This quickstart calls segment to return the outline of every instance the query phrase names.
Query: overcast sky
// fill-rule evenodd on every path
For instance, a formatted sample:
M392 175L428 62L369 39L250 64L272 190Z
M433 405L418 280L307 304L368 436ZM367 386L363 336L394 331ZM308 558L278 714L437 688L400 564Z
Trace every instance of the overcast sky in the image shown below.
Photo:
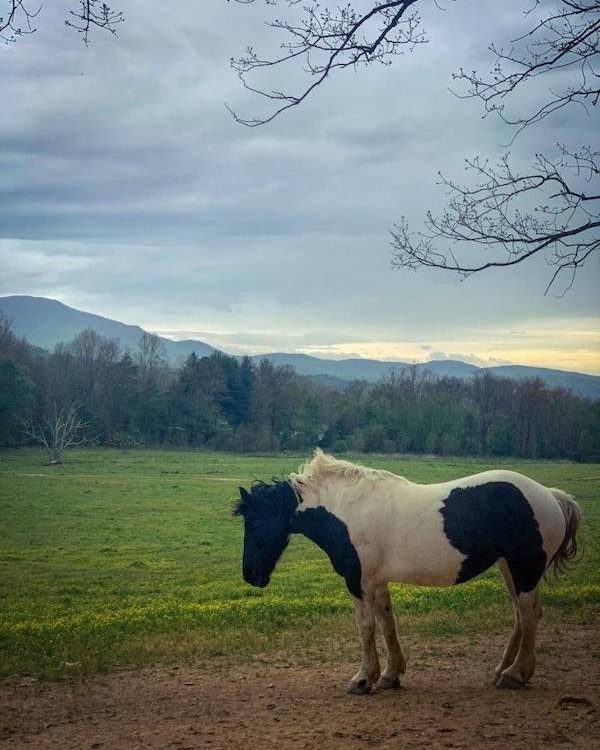
M0 295L29 294L56 298L72 306L143 327L175 338L196 337L232 352L300 351L321 356L362 356L419 361L449 357L482 363L512 362L600 373L600 265L592 258L566 297L543 296L549 270L542 259L509 271L477 275L465 281L439 272L392 270L388 230L403 214L418 229L426 209L440 209L445 196L436 183L438 170L461 179L465 157L479 153L497 159L510 135L493 118L483 119L477 102L457 100L448 90L453 70L490 68L489 42L505 42L522 30L521 1L447 0L445 12L424 1L423 15L429 43L383 67L340 72L309 101L263 128L249 129L234 123L223 103L249 116L260 112L260 102L242 89L228 63L250 43L262 51L277 41L264 25L270 9L262 2L246 6L219 0L183 0L167 15L156 15L162 3L122 0L127 19L116 38L98 31L87 48L63 24L70 2L47 2L36 20L38 32L0 50ZM526 164L544 144L566 139L574 146L591 142L599 120L573 112L522 136L511 148L516 163Z

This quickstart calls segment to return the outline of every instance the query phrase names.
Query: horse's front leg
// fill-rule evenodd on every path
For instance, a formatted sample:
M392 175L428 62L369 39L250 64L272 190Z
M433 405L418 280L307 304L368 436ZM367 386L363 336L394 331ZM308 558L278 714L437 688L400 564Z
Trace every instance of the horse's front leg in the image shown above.
M347 693L358 694L364 694L369 693L379 678L380 672L380 666L376 648L375 630L376 624L375 594L374 589L363 591L363 596L359 599L354 597L356 623L362 646L362 663L360 669L350 682L347 688Z
M387 582L376 587L375 596L376 617L382 629L385 638L387 649L387 664L377 684L378 688L388 689L400 687L400 675L406 671L406 662L398 641L396 626Z

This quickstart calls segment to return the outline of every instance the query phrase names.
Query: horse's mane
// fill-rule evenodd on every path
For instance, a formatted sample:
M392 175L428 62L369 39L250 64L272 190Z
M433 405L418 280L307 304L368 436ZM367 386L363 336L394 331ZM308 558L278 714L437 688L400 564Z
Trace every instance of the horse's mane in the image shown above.
M403 482L408 481L404 478L385 470L375 469L352 463L348 461L338 459L331 455L324 453L321 449L317 448L312 459L299 468L299 474L292 474L292 479L300 484L307 482L316 482L330 478L344 478L357 482L364 479L377 479L394 478Z

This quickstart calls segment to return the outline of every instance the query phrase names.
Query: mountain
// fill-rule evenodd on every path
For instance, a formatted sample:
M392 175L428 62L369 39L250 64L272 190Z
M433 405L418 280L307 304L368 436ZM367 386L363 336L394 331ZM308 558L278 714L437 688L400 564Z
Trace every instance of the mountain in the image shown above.
M347 381L360 380L375 382L393 371L401 372L412 365L408 363L395 361L383 361L359 358L335 360L327 360L303 354L271 353L264 355L258 355L253 359L260 359L265 358L277 365L285 365L293 367L298 373L312 377L319 376L327 376L333 378L340 378ZM425 370L437 377L467 377L478 371L477 367L460 361L450 360L441 360L415 365L418 372Z
M139 340L144 331L140 326L121 323L104 317L74 309L55 300L39 297L21 296L0 297L0 309L12 322L13 329L17 335L26 337L30 343L45 349L51 349L60 341L68 342L86 328L93 329L103 336L118 339L122 347L135 351ZM193 351L200 356L209 355L216 350L205 342L191 340L175 341L160 337L169 360L175 360L188 355Z
M55 300L28 296L0 297L0 310L12 321L15 333L28 339L33 345L51 350L58 341L69 341L86 328L91 328L106 337L119 339L120 345L134 351L144 330L140 326L124 324L107 318L74 309ZM256 361L265 358L277 365L286 365L328 386L342 390L355 380L378 381L393 370L399 372L409 367L409 363L356 358L337 360L327 360L303 354L271 353L251 357ZM510 365L484 368L497 376L515 379L539 378L550 387L561 387L595 400L600 399L600 376L536 367ZM416 365L417 372L427 372L436 377L448 377L469 378L483 369L471 364L456 360L437 360ZM168 357L173 362L193 352L200 356L210 355L216 349L204 342L194 340L176 341L160 337Z
M538 378L551 388L561 387L595 400L600 399L600 377L581 373L544 368L513 365L482 368L457 360L436 360L415 365L417 373L427 372L436 377L447 377L468 378L481 371L488 371L499 377L504 377L518 380ZM369 382L375 382L393 371L400 372L412 365L404 362L361 359L326 360L302 354L273 353L256 357L258 359L265 357L275 364L291 366L300 374L308 376L333 387L343 390L343 382L347 383L353 380L365 380Z
M541 368L526 366L509 365L486 368L487 370L498 376L519 380L535 378L539 378L548 386L552 388L564 388L594 399L600 399L600 377L588 374L545 368Z

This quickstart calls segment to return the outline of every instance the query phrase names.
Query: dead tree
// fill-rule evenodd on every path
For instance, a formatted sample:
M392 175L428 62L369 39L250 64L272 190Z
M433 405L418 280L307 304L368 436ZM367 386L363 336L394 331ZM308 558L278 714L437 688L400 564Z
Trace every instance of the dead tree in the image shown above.
M67 448L80 445L85 442L85 437L82 433L87 425L79 417L76 408L72 405L60 409L55 401L52 413L42 425L28 424L26 432L30 438L44 446L48 454L49 465L62 465L63 454Z

